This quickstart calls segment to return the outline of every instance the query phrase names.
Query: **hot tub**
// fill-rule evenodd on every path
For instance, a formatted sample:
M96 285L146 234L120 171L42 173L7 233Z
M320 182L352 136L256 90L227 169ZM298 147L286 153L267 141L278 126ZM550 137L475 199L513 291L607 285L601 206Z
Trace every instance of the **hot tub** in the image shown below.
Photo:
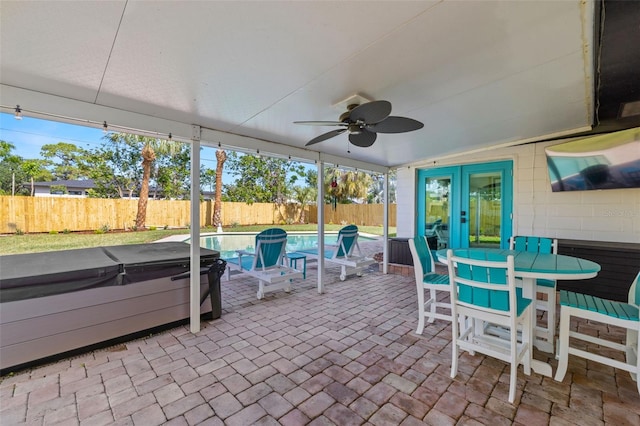
M168 242L91 248L4 256L0 257L0 370L4 371L30 365L37 361L159 327L188 319L190 315L190 245L179 242ZM213 319L221 316L220 276L224 271L224 264L217 251L201 249L201 314L211 313Z

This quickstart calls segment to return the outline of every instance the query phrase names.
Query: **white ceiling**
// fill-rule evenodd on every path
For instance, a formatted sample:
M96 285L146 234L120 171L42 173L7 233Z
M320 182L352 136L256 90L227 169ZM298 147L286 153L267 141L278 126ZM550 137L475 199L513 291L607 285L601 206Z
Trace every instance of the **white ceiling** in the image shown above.
M371 148L348 147L346 133L310 147L313 151L391 167L483 147L539 138L592 125L592 73L593 3L580 1L352 1L233 2L125 1L1 1L0 8L0 102L5 109L15 107L13 97L2 94L18 88L107 107L303 148L307 141L334 128L294 125L297 120L337 120L342 111L331 106L355 93L392 102L392 115L406 116L424 122L424 129L404 134L380 134ZM18 101L27 113L31 106Z

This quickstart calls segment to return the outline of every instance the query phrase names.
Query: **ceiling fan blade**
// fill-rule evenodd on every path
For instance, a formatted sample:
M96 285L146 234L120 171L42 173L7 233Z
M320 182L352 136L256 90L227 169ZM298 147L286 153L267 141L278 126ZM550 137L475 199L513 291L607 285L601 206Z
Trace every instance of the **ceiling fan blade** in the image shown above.
M337 121L295 121L294 124L310 125L321 126L345 126L345 127L349 124Z
M372 132L383 133L399 133L408 132L420 129L424 127L424 124L418 121L409 118L393 116L391 116L378 123L366 125L366 129Z
M378 136L376 134L363 129L361 133L353 133L349 135L349 141L354 145L360 147L367 147L372 146Z
M390 115L392 107L390 102L382 100L378 101L374 101L363 104L356 107L350 112L349 119L352 121L362 121L366 123L377 123L382 121Z
M347 130L348 129L337 129L339 130L334 130L323 134L307 142L305 146L307 146L315 144L339 135Z

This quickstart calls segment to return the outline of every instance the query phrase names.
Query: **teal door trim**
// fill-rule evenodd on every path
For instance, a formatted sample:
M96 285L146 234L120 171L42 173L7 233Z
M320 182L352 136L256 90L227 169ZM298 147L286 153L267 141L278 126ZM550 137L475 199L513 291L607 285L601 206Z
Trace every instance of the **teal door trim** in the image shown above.
M491 173L499 172L501 177L500 193L501 207L500 248L504 249L508 248L508 240L512 234L512 214L513 196L512 189L513 185L512 172L512 161L501 161L496 162L466 165L462 166L461 187L461 211L470 212L470 207L469 203L470 197L470 178L472 174ZM467 248L470 246L469 241L469 225L470 221L468 217L465 223L460 223L460 232L463 237L459 240L460 248Z
M451 190L449 196L449 247L454 248L469 248L469 239L468 220L463 224L461 211L469 212L469 176L476 173L491 172L501 172L501 241L500 248L508 248L508 240L512 233L513 189L513 162L508 160L495 162L452 166L419 170L417 175L416 196L416 234L421 236L425 235L426 217L426 182L428 178L451 178Z
M425 190L427 178L449 178L451 181L451 188L455 188L460 185L461 173L461 166L451 166L432 169L418 170L418 181L416 198L417 202L417 235L421 236L425 236L426 218L426 192ZM455 212L459 212L460 208L461 196L460 191L455 191L451 190L449 194L449 213L448 224L455 220ZM456 229L450 229L449 241L451 245L455 247L455 241L460 238Z

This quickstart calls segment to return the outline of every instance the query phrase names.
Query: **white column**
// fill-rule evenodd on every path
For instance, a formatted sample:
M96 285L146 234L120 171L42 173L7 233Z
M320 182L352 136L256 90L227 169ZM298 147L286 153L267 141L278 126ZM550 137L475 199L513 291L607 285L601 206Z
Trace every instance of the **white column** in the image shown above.
M383 189L383 196L384 200L383 209L383 241L384 239L383 248L383 274L388 274L388 250L389 208L389 189L388 185L389 181L389 176L388 172L384 174Z
M190 248L190 332L195 333L200 332L200 248L199 244L200 236L200 132L200 126L193 125L192 128L192 137L190 157L191 170L190 171L191 188L190 197L190 237L191 241Z
M324 292L324 253L324 223L325 219L324 208L324 164L321 160L317 162L317 204L318 240L317 279L317 290L320 295Z

